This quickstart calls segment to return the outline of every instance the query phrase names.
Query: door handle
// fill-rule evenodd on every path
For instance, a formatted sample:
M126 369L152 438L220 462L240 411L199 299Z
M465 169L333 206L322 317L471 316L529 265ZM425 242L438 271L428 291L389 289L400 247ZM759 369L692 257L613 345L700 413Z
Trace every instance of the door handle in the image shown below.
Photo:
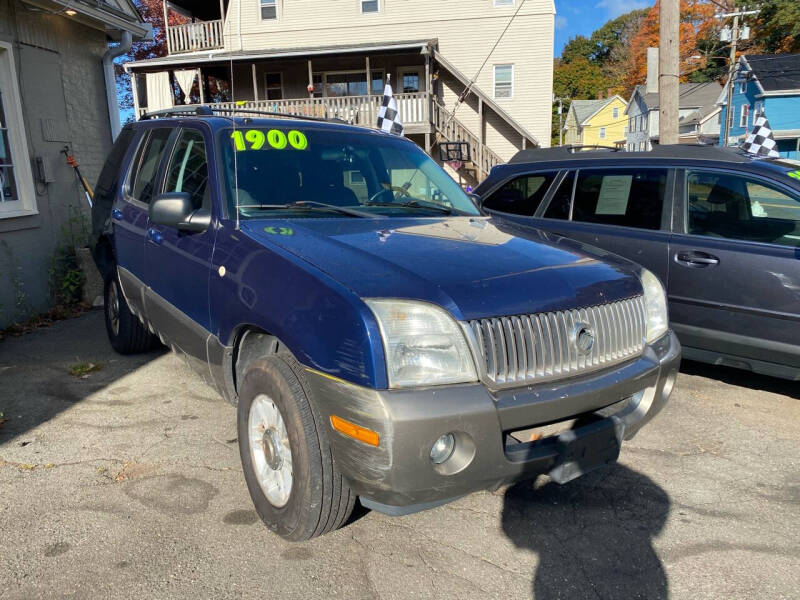
M147 235L148 239L157 244L161 244L163 241L163 237L162 233L157 230L153 228L149 228L147 231Z
M699 251L680 251L676 253L675 260L679 263L692 268L704 268L716 265L720 262L718 257Z
M121 210L114 208L116 209L112 209L111 214L112 218L115 220L119 221L123 219L123 214Z

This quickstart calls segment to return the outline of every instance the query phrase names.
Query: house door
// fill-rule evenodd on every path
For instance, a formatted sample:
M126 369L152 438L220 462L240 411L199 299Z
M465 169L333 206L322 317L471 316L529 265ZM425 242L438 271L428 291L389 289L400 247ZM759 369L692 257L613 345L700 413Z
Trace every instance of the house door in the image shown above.
M397 73L397 81L392 88L397 98L399 112L403 123L417 123L425 121L425 99L422 93L426 91L425 70L424 66L414 66L410 67L399 67Z

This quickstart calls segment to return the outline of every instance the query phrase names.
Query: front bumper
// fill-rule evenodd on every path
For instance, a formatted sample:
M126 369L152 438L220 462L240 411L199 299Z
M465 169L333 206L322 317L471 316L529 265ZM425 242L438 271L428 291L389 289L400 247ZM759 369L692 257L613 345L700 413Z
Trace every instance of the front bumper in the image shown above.
M328 428L334 461L365 505L390 514L405 514L428 508L476 491L548 473L558 481L565 482L600 464L616 459L622 439L629 439L662 409L671 394L680 363L680 344L671 330L632 361L590 375L494 392L482 384L467 384L405 390L373 390L328 377L309 369L306 374L315 404L328 424L332 414L380 433L379 447L372 447ZM578 417L577 428L555 437L524 443L509 443L508 433ZM428 454L435 440L449 431L456 435L456 449L452 458L441 465L433 465ZM575 456L576 448L579 454L590 454L587 461Z

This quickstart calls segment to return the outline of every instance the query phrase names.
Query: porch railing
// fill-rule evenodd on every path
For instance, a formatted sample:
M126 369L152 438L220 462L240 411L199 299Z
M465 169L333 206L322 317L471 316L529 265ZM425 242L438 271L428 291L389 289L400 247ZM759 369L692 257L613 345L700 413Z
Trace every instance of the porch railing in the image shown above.
M224 47L223 28L223 20L212 20L169 26L167 32L168 53L173 54L220 48Z
M455 142L465 142L470 148L471 161L477 168L477 179L482 180L493 167L504 162L501 157L490 149L469 129L452 115L449 111L434 101L433 106L433 123L436 131L440 133L446 141Z
M246 101L242 103L219 103L217 106L233 109L237 106L244 109L259 110L290 115L305 116L320 118L336 118L352 124L375 128L383 96L377 95L370 96L354 96ZM425 92L417 93L395 94L400 114L404 125L413 124L428 123L428 97Z

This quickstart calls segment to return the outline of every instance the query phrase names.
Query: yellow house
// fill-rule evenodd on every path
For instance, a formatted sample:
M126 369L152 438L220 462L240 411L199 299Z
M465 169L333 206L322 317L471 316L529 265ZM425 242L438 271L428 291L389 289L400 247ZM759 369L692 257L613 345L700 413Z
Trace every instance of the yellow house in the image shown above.
M624 113L627 104L618 94L607 99L589 100L575 100L571 103L565 126L565 143L569 145L589 145L614 146L616 142L624 142L627 119Z

